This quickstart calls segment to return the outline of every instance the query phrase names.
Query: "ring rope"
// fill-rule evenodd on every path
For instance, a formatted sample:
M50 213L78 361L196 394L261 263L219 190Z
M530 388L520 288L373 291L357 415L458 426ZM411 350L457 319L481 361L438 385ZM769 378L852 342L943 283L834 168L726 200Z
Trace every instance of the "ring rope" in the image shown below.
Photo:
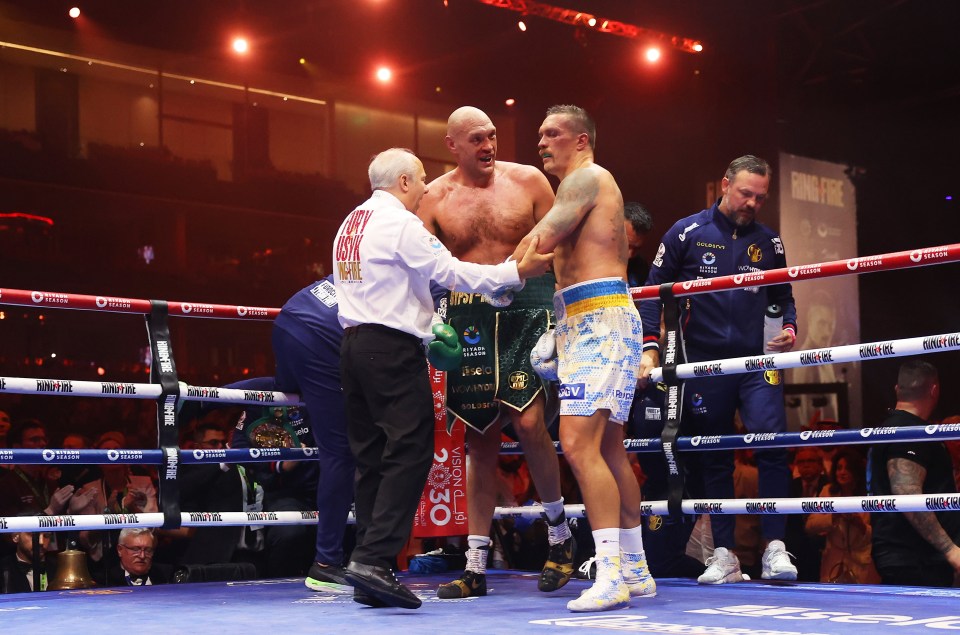
M683 437L678 438L677 447L681 450L717 450L804 447L921 441L937 441L960 440L960 424L930 424L925 426L883 427L867 427L854 430L834 430ZM165 459L162 451L158 449L133 450L129 449L19 449L0 449L0 464L108 464L161 465ZM295 448L271 448L181 449L180 456L182 464L240 463L305 460L316 460L318 449L313 447ZM625 439L625 449L635 453L660 452L660 438ZM501 453L508 455L523 454L519 442L501 442ZM553 442L558 452L563 452L558 442Z
M806 447L926 441L939 441L960 440L960 424L929 424L925 426L867 427L851 430L826 430L772 433L750 433L744 434L683 437L678 438L676 445L679 450L691 450L706 451L719 450ZM626 451L638 453L653 453L661 451L661 438L624 439ZM522 454L523 450L518 442L501 442L501 453L509 455ZM553 442L558 452L563 452L559 442Z
M881 512L923 512L960 511L960 493L954 494L915 494L909 495L756 499L689 499L681 502L682 514L741 515ZM164 519L163 512L110 514L0 517L0 533L27 531L67 531L117 529L127 527L161 527ZM273 512L181 512L181 526L190 527L315 524L319 515L318 511L277 511ZM520 507L496 507L494 519L541 519L545 510L540 504ZM640 506L641 515L669 515L668 501L644 501ZM582 518L586 516L584 505L564 505L566 518ZM351 511L347 521L350 525L355 523L355 515Z
M933 247L805 265L672 283L672 294L677 297L742 288L765 286L803 280L812 280L845 275L905 269L960 261L960 243ZM660 286L646 286L629 289L634 300L654 299L660 297Z
M131 513L74 515L66 514L47 516L0 517L0 533L6 533L22 531L72 531L118 529L128 527L139 527L158 528L163 525L164 515L161 511L148 513ZM286 525L315 524L319 515L317 511L277 511L273 512L180 512L181 526L192 527L269 525ZM351 511L348 522L354 523L355 519Z
M38 449L16 448L18 449L0 449L0 464L25 465L51 464L96 465L124 464L133 465L161 465L167 460L162 449L56 449L52 448ZM184 464L239 463L285 461L317 460L318 449L314 447L300 447L298 448L239 448L217 449L179 449L179 462Z
M778 269L674 283L672 293L678 297L739 288L771 285L794 281L818 279L850 274L903 269L960 261L960 243L938 246ZM153 308L150 300L17 289L0 288L0 304L122 313L149 314ZM279 314L280 309L272 308L175 301L169 301L169 314L182 317L194 317L222 319L272 320ZM660 286L630 288L634 300L652 299L660 296Z
M960 511L960 494L912 494L910 495L869 496L769 499L688 499L681 502L683 514L738 515L831 513ZM543 509L541 505L518 507L497 507L494 518L514 518L537 519L542 517ZM669 515L668 501L644 501L640 506L640 514L645 515ZM585 517L584 505L565 505L566 517Z
M154 305L151 300L30 290L0 288L0 304L49 308L83 310L117 313L138 314L150 314ZM173 316L221 319L271 320L279 316L280 309L273 308L174 301L165 301L168 307L168 314Z
M140 399L158 399L162 393L161 385L153 383L142 383L29 378L23 377L0 377L0 392L23 394L41 394L59 396L121 398ZM180 383L179 401L202 401L256 405L266 404L280 406L294 406L303 405L299 394L274 391L255 391L216 387L194 386Z
M827 365L836 363L908 356L956 350L960 349L960 331L936 335L858 344L846 345L781 353L680 364L676 370L678 378L687 379L699 377L740 374L809 366ZM651 371L650 379L655 382L663 381L663 368L656 368Z

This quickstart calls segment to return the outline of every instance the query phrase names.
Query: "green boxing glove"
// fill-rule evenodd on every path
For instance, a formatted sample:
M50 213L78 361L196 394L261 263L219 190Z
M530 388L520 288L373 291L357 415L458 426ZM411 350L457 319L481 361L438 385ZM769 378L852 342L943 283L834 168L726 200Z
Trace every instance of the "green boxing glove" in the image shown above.
M436 339L428 344L428 360L433 367L442 371L451 371L460 367L463 349L456 331L450 326L446 324L433 324L432 331Z

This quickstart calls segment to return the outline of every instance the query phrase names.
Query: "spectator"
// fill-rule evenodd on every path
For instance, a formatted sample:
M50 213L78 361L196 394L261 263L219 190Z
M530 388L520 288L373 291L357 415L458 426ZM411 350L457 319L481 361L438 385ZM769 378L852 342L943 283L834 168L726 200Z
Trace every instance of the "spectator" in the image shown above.
M132 466L125 464L105 464L100 467L102 477L83 486L82 491L92 487L97 490L92 511L86 513L150 513L158 511L157 491L153 479ZM126 439L122 432L109 431L101 434L94 445L95 449L113 450L126 448Z
M643 516L644 531L643 535L650 571L654 578L667 577L679 577L696 578L703 570L703 563L687 555L686 550L698 516L686 515ZM650 384L645 388L636 392L631 410L629 426L629 436L636 439L659 438L662 433L665 391L665 384ZM642 452L635 455L645 477L641 485L643 500L665 500L668 496L668 470L666 461L662 453ZM688 489L691 485L695 487L701 481L697 476L689 475L685 478L687 489L683 498L702 498L696 491Z
M76 487L72 484L60 485L48 472L47 465L21 465L0 473L0 516L15 516L25 512L34 514L59 515L67 512L76 513L87 506L92 495L88 493L78 493L75 497ZM46 426L37 419L25 419L12 426L8 438L13 448L34 449L43 449L47 447L47 439Z
M8 439L8 434L11 427L11 422L9 414L7 412L0 410L0 447L7 447Z
M64 436L60 447L67 449L85 449L90 447L90 441L82 434L71 432Z
M865 512L852 513L815 513L808 516L806 527L807 533L825 538L819 581L823 582L840 583L877 584L881 581L871 559L871 529L869 515ZM821 497L846 497L866 494L866 483L865 464L862 456L856 449L844 448L838 451L834 458L829 480L820 493Z
M735 522L735 545L733 550L741 564L742 570L753 577L759 574L763 548L760 519L756 515L746 514L736 515ZM751 449L739 449L735 450L734 485L735 497L739 499L754 499L759 497L759 472ZM742 429L738 427L738 433L743 434Z
M809 514L790 514L787 521L787 541L797 558L798 581L815 582L820 581L821 553L825 542L822 536L807 534L806 524ZM790 493L791 498L817 498L829 480L824 470L822 456L818 447L802 447L796 450L794 457L794 472L799 475L791 480Z
M960 571L960 547L956 544L960 531L960 519L955 512L873 512L871 516L873 531L872 554L874 563L884 584L952 587L955 572ZM956 491L950 454L943 442L927 442L876 444L870 451L870 494L877 496L952 493ZM911 359L900 366L896 388L896 405L881 426L926 426L939 400L940 384L937 369L925 360Z
M74 509L72 513L85 514L150 513L158 511L157 490L152 478L144 474L136 474L132 466L125 464L102 464L99 470L81 470L73 476L81 494L87 494L87 505L82 509ZM119 532L113 531L80 531L79 542L88 555L91 572L112 567L116 563L112 548L116 544ZM94 444L95 449L121 449L126 447L125 435L117 431L109 431L102 434ZM69 475L72 471L64 473Z
M840 446L824 445L819 447L825 473L829 474L832 468L833 457L837 452ZM809 427L814 431L842 430L848 427L835 420L820 420Z
M257 463L243 466L247 476L263 487L262 510L267 511L299 511L313 509L317 502L316 488L320 475L316 460ZM231 447L243 448L254 447L312 447L314 439L307 411L298 407L251 407L244 411L232 434ZM316 525L273 525L266 528L264 534L264 576L273 577L305 576L314 562L317 529ZM320 506L321 513L327 513L328 509Z
M216 464L181 465L180 492L180 507L183 512L208 512L237 511L243 509L244 497L244 485L237 465ZM244 527L211 526L207 527L183 527L173 530L160 530L162 562L172 562L178 564L213 564L234 562L243 558L237 552ZM227 437L223 428L215 424L201 421L194 431L189 445L198 449L224 449Z
M44 592L47 588L48 582L52 577L52 567L48 567L46 556L52 541L51 532L33 533L24 531L7 534L15 549L14 553L6 556L0 562L0 577L1 592L5 594L29 592L35 590L34 584L34 542L35 536L39 536L39 578L40 586L36 590ZM56 564L54 559L50 564Z
M548 541L546 525L542 519L514 518L493 521L493 528L500 541L506 565L511 569L532 570L540 570L548 557ZM522 455L501 455L497 467L497 505L507 507L527 506L540 503L526 460ZM497 561L496 552L492 560Z
M103 578L93 578L100 586L143 586L169 583L172 575L172 567L153 562L157 539L152 529L137 527L135 528L125 528L120 531L116 547L118 557L109 571L109 575Z
M645 241L646 237L653 228L653 220L649 211L641 204L637 202L624 202L625 229L627 240L628 255L627 270L627 279L629 287L639 287L643 285L647 278L649 271L649 263L640 255L640 251Z
M958 492L960 489L960 440L945 441L953 463L954 478ZM946 424L956 424L960 423L960 415L951 415L943 419L941 423Z

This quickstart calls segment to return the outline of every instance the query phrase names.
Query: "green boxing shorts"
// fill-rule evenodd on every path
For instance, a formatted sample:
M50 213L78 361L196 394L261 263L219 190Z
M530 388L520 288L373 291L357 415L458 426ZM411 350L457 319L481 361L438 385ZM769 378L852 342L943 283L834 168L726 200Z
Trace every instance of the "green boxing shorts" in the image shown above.
M483 301L480 294L452 292L448 304L448 323L458 332L463 348L463 358L460 370L447 372L447 408L455 418L448 421L449 430L457 418L482 434L497 421L501 403L518 411L524 411L546 387L530 366L530 352L540 337L553 323L552 302L556 281L552 272L540 277L527 280L525 286L515 297L510 306L498 309Z

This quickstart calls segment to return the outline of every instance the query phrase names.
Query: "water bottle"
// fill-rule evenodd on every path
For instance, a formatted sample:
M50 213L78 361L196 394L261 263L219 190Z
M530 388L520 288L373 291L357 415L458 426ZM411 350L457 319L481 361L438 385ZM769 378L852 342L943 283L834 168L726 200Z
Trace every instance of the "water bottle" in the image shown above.
M765 354L773 352L768 348L767 343L781 334L783 329L783 310L781 306L777 304L769 304L765 311L763 338L763 348Z

